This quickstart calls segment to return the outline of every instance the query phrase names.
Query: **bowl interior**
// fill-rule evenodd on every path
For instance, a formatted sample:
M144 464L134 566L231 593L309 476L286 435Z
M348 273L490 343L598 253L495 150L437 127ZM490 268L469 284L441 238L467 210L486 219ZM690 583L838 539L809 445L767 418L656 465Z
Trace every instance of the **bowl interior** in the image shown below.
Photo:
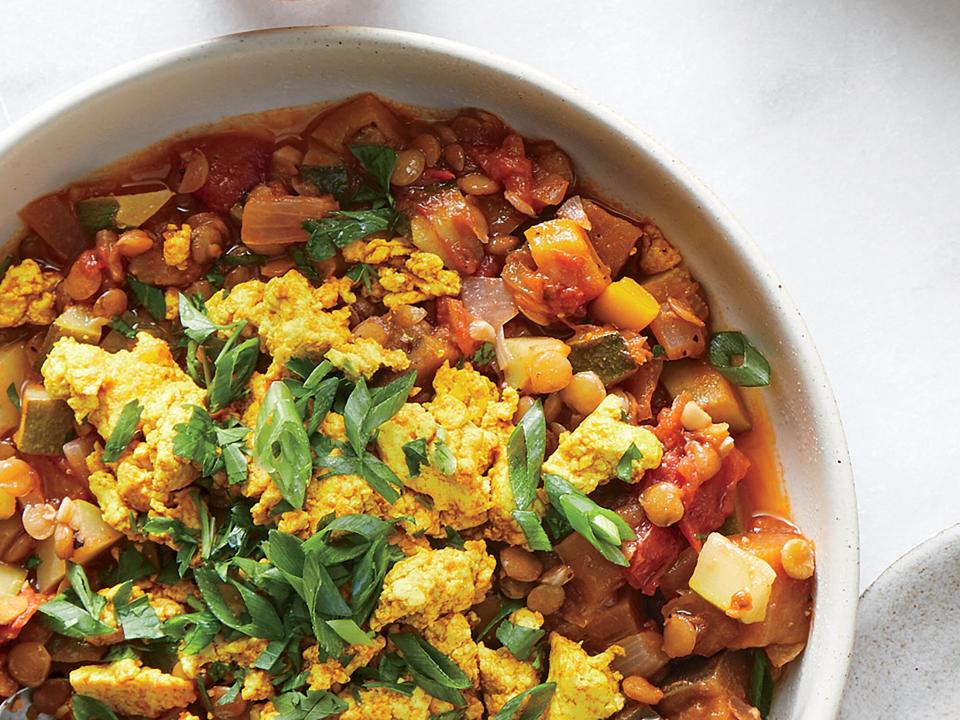
M766 353L775 373L766 397L796 521L816 541L819 564L814 626L804 661L782 682L771 718L822 720L835 715L849 659L858 586L856 513L846 448L833 399L821 366L797 311L750 241L711 194L679 162L669 157L636 128L564 85L500 58L434 38L366 28L294 28L231 36L149 58L108 73L55 100L0 136L0 177L6 189L0 201L0 238L8 238L17 228L15 212L27 201L181 130L236 114L334 99L367 90L410 104L440 107L478 106L495 112L525 135L553 139L571 154L580 173L622 206L651 215L680 250L709 293L711 307L724 325L744 330Z

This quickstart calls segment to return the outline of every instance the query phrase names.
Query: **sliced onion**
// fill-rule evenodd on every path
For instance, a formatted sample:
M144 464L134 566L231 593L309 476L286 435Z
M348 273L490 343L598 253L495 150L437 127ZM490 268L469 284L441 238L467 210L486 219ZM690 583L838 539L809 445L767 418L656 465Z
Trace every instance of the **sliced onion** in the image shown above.
M461 298L467 310L474 316L489 323L495 330L500 328L508 321L517 315L518 309L511 294L501 278L474 277L464 277L461 286Z
M512 352L508 348L505 341L504 331L501 325L497 330L495 346L497 364L501 369L506 368L515 360Z
M79 478L87 480L90 474L86 463L86 459L93 450L94 446L94 442L93 435L88 434L77 438L66 443L63 447L63 455L71 471Z
M613 661L611 667L624 676L638 675L648 679L667 665L671 659L661 649L662 638L659 632L649 630L626 636L615 643L624 649L624 654Z
M557 209L556 216L562 218L572 220L589 232L592 228L592 224L583 205L582 198L578 195L570 198L566 201Z
M181 158L184 163L184 172L178 187L178 192L182 194L192 193L201 188L206 183L209 172L209 163L205 155L201 150L193 149L183 154Z

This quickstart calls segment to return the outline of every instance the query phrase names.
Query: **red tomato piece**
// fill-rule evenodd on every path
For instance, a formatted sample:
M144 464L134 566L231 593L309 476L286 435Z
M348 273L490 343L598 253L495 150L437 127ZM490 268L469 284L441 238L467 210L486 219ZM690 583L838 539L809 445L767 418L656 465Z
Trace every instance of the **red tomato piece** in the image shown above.
M5 625L0 625L0 643L7 642L16 638L26 624L36 612L38 608L49 600L50 596L36 592L27 584L25 584L20 594L28 600L28 607L10 623Z
M674 563L687 544L680 532L674 527L661 527L654 525L644 518L640 526L635 528L637 539L627 543L628 554L632 551L630 567L625 570L628 584L647 595L653 595L656 591L662 576Z
M179 150L193 149L202 151L207 159L209 170L206 182L193 194L216 212L226 212L239 201L244 193L265 180L266 174L273 148L273 142L265 137L235 133L225 133L196 139L180 146Z
M476 318L468 311L460 300L449 298L439 298L437 302L437 321L440 326L448 328L451 332L455 342L460 350L465 356L469 356L479 348L480 343L470 336L470 325Z

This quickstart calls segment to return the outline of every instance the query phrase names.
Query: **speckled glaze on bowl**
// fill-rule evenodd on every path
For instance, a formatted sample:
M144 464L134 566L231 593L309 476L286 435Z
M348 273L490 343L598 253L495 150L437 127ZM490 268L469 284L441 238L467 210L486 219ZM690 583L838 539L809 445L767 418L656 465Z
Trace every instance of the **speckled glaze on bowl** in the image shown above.
M726 325L744 330L766 354L774 369L774 381L765 394L796 520L817 543L818 559L815 619L807 652L780 684L771 718L778 720L827 720L837 713L852 646L858 586L858 545L856 505L846 445L832 394L820 362L798 312L751 240L709 190L687 169L639 129L581 93L545 75L486 52L427 36L360 27L304 27L260 31L220 38L142 59L107 73L53 100L0 135L0 179L5 190L0 201L0 239L16 231L16 210L35 197L179 131L231 115L334 99L369 90L412 105L443 107L478 106L499 114L525 135L553 139L570 153L580 172L613 201L653 216L684 256L709 293L712 311Z
M853 662L840 713L842 720L872 720L876 718L907 718L938 720L957 716L960 705L960 685L957 680L960 663L960 645L955 632L960 625L960 603L957 598L960 581L960 524L942 532L913 549L886 570L863 594L860 605Z

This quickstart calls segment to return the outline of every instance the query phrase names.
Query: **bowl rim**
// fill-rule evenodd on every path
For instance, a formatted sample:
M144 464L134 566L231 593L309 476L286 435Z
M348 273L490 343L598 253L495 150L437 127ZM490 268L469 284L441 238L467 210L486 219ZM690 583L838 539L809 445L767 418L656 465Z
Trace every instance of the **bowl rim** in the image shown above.
M245 42L307 34L329 42L367 42L411 48L509 73L566 103L582 116L622 135L675 181L677 191L694 200L709 217L728 248L754 277L764 292L767 305L775 296L780 307L779 318L789 334L784 340L797 357L815 391L803 400L814 409L819 420L816 434L838 461L831 471L833 501L840 505L831 507L842 521L838 541L830 560L840 581L829 603L834 620L829 639L835 658L847 660L817 673L816 695L804 698L797 716L817 720L837 716L853 650L859 583L859 532L854 482L848 449L835 397L816 348L795 304L751 237L714 193L690 169L632 121L578 89L542 71L506 57L456 41L425 34L377 27L320 24L273 27L231 33L146 55L100 73L56 95L0 131L0 157L71 110L129 82L184 61L241 51Z

